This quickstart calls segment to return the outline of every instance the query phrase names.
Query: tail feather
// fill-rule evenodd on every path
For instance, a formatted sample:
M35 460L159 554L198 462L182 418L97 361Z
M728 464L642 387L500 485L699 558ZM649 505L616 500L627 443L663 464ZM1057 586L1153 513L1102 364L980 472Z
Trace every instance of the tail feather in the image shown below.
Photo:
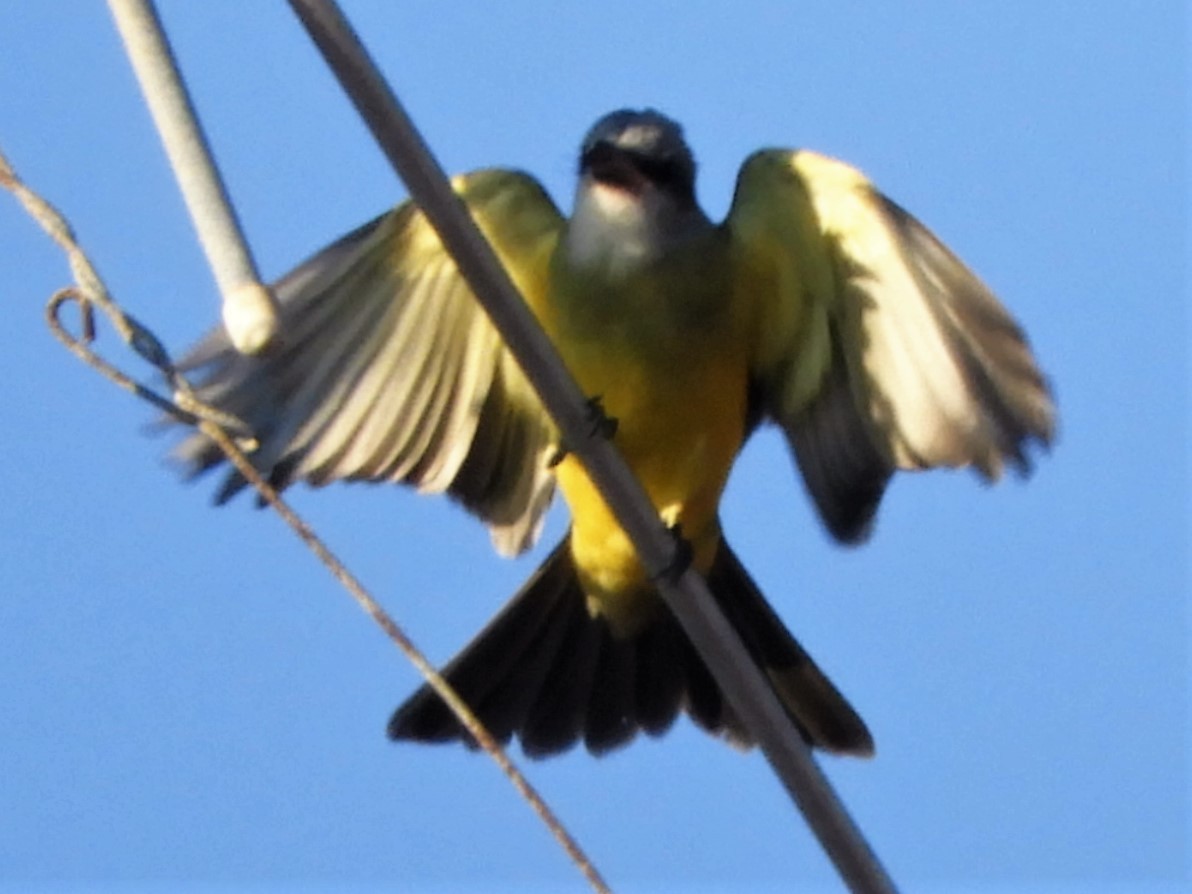
M531 757L545 756L567 749L583 731L594 670L600 647L600 630L589 617L583 599L573 599L568 602L569 614L565 623L558 626L564 631L559 639L555 658L546 670L540 688L519 730L519 736L524 752Z
M550 557L499 614L475 637L470 646L443 669L443 674L461 697L481 715L491 734L500 742L508 742L540 689L554 651L548 654L541 641L569 606L568 584L574 579ZM453 713L428 685L424 685L395 713L389 724L389 737L429 742L440 742L459 739L462 731Z
M664 734L682 709L701 727L745 746L753 741L705 665L669 611L659 611L655 620L632 639L617 637L603 619L591 617L571 559L568 539L564 539L510 602L442 672L499 741L506 742L516 733L527 756L542 757L563 751L582 738L589 752L599 755L628 743L640 729L652 736ZM708 577L709 588L807 741L818 748L841 753L871 755L874 744L862 720L784 626L726 543L722 542ZM439 697L425 685L394 713L388 729L391 738L435 742L459 739L474 745Z
M635 689L637 718L643 730L654 737L666 732L673 722L685 696L687 681L685 651L689 646L677 623L656 623L647 628L635 642L637 676Z
M640 701L634 684L641 677L635 640L614 638L606 625L602 625L599 657L589 698L584 736L585 746L591 754L603 754L631 741L639 727L633 720L640 712ZM669 716L675 716L673 707Z
M774 687L776 693L810 744L828 751L866 756L874 753L873 740L864 722L844 697L792 635L761 593L740 561L723 541L708 578L708 584L720 607Z
M721 691L712 674L690 642L685 638L682 656L685 673L684 707L688 715L697 726L712 734L723 734L732 744L751 745L748 733L738 721L723 697Z
M561 593L549 610L547 620L537 635L529 641L520 661L506 674L495 673L492 668L479 665L478 672L484 692L474 699L462 690L458 690L473 707L495 737L506 743L515 732L520 735L527 753L534 749L538 724L531 725L530 717L539 695L548 684L561 655L565 654L564 638L578 613L574 601L567 599L565 593ZM461 663L467 668L469 659ZM449 673L447 678L455 682Z

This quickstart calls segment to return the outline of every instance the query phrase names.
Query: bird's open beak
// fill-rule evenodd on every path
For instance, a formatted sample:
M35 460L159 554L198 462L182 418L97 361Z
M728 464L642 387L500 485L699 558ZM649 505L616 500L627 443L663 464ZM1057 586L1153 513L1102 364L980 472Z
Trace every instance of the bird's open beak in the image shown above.
M634 154L605 141L600 141L584 152L581 158L581 174L590 175L596 182L636 194L642 192L650 182L641 169Z

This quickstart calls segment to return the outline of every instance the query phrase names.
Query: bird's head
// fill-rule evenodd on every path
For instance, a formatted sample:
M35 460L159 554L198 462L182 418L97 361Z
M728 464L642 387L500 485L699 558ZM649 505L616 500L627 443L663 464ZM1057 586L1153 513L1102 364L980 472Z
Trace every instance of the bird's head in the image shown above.
M589 130L582 143L578 172L582 178L610 189L625 192L640 198L649 191L661 193L681 207L694 207L695 161L678 124L655 110L633 110L623 109L605 115Z
M611 274L626 273L665 254L669 250L712 226L695 201L695 161L678 124L654 110L620 110L604 116L590 129L581 146L578 185L574 210L564 242L567 257L577 266L601 269Z

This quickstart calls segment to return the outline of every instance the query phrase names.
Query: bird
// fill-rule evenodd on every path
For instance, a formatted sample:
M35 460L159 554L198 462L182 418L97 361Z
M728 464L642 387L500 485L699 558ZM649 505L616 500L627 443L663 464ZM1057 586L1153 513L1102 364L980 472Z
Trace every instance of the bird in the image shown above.
M731 468L751 433L768 424L781 430L819 519L834 542L853 546L869 538L880 502L894 472L964 467L993 482L1009 468L1025 477L1055 436L1056 403L1021 326L971 270L920 222L847 163L807 149L761 149L743 162L727 217L715 224L696 201L696 161L678 122L650 108L617 110L597 120L581 142L573 210L565 217L535 177L515 169L489 168L454 177L452 185L585 394L597 401L611 437L687 555L807 744L830 754L870 756L875 740L860 715L791 633L726 541L718 510ZM315 254L277 282L281 342L259 356L241 355L218 326L185 357L200 399L246 422L257 442L250 461L276 487L344 481L394 482L452 498L487 525L496 552L512 557L534 546L556 489L571 511L567 533L505 606L442 672L499 742L517 741L531 759L557 754L580 743L599 757L643 734L659 737L681 716L742 749L755 740L664 603L627 537L576 457L567 452L551 419L420 209L408 199ZM392 739L476 745L435 692L424 684L394 712L386 730ZM224 456L206 436L192 431L173 450L191 477L221 465ZM247 485L232 469L214 495L223 504Z

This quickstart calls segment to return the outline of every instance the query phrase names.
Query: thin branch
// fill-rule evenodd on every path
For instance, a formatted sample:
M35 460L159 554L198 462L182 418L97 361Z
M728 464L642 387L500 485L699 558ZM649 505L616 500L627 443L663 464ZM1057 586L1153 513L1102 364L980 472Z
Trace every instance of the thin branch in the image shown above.
M271 291L261 283L255 265L179 73L153 4L148 0L109 0L109 6L160 136L223 299L222 316L234 347L243 353L255 353L265 348L278 329L277 303Z
M609 440L592 435L584 397L454 192L400 104L333 0L288 0L421 209L434 226L468 284L493 321L560 428L565 443L575 452L637 549L644 567L657 581L664 598L760 746L845 882L856 892L892 892L896 888L832 788L759 669L717 608L703 580L689 567L677 580L673 570L681 564L675 539L664 527L645 493Z

